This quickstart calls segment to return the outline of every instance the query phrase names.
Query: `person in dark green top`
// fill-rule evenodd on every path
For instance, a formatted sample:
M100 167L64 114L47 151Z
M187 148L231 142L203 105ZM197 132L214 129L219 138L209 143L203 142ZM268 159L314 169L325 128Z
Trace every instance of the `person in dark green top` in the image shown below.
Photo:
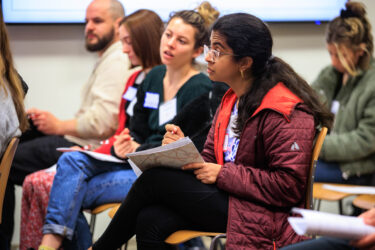
M114 144L112 154L119 158L125 158L126 154L152 147L159 146L166 131L164 126L173 119L176 114L186 105L199 96L212 90L212 82L208 77L198 71L194 61L203 51L203 45L209 41L208 29L213 21L217 18L219 14L208 2L204 2L198 7L198 11L184 11L176 12L170 19L161 39L160 50L160 54L163 65L153 68L146 77L140 89L137 93L137 102L134 108L135 115L131 118L129 130L119 135Z
M315 182L322 182L345 183L367 185L371 184L372 175L375 171L375 62L372 57L373 49L373 38L371 32L371 26L366 16L366 12L362 4L348 1L346 10L341 10L341 15L329 23L326 38L328 50L331 58L332 64L321 71L317 79L312 85L335 116L334 127L325 140L322 148L316 171Z
M134 109L137 114L143 114L132 117L130 124L130 128L131 134L136 142L141 144L137 150L148 148L154 145L161 145L161 142L165 133L165 124L170 121L171 121L175 114L179 113L184 106L199 96L211 90L212 86L211 80L207 76L202 73L197 73L191 76L176 92L173 97L169 97L170 100L165 100L164 91L164 80L167 75L168 66L164 65L160 65L152 69L147 76L137 95L137 103ZM174 105L163 114L163 105ZM158 99L152 104L148 99L154 96Z

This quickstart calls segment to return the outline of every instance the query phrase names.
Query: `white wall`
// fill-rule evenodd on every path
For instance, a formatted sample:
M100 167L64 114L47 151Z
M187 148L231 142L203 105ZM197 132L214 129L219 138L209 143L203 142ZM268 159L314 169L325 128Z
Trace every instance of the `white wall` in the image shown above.
M96 53L89 53L85 50L83 37L84 25L13 25L8 27L15 62L17 69L29 86L29 92L26 99L26 106L50 110L61 118L68 118L72 116L79 105L79 98L80 89L87 79L94 65L96 57Z
M96 54L85 52L83 36L84 25L9 25L8 28L15 62L18 70L30 87L26 100L26 108L35 107L51 111L60 118L66 119L72 117L79 104L79 92L81 87L87 79L95 63ZM324 35L326 24L318 25L310 23L285 23L281 24L269 24L274 38L274 54L281 57L286 61L309 82L314 79L322 67L329 63L329 58L325 48ZM371 23L375 26L375 1L363 0L367 7ZM17 226L13 242L18 242L19 230ZM17 206L20 207L20 193L18 188L17 197ZM19 219L19 211L15 217Z

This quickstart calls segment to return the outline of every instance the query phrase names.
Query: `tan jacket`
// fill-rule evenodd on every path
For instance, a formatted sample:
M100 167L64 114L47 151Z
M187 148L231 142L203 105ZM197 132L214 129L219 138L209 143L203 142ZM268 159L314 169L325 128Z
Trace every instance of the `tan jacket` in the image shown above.
M116 42L107 49L100 58L95 67L88 81L83 87L81 94L82 103L75 117L77 121L77 130L80 138L69 135L65 136L66 139L80 145L84 145L91 144L95 147L99 146L99 141L110 137L116 130L118 123L118 109L125 84L128 78L135 69L129 70L130 66L130 62L127 55L122 52L122 47L120 42Z

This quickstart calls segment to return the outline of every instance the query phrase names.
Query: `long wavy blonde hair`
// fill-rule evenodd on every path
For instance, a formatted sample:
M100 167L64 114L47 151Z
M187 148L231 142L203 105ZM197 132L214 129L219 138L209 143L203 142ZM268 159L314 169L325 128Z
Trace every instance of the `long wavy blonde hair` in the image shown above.
M12 97L15 107L20 125L19 126L21 131L25 131L28 127L28 122L26 114L24 107L24 93L20 79L18 74L14 68L13 60L10 49L8 35L4 21L1 6L0 7L0 88L2 88L7 96L8 94L6 86L8 86L8 89Z
M371 25L367 17L365 7L362 3L356 2L346 2L346 9L341 11L341 15L332 20L329 24L326 34L326 43L334 44L338 52L339 60L350 75L354 76L358 74L359 70L366 70L369 66L373 51L373 37L371 31L372 30ZM352 62L346 59L344 55L348 49L356 52L361 50L364 52L356 65Z

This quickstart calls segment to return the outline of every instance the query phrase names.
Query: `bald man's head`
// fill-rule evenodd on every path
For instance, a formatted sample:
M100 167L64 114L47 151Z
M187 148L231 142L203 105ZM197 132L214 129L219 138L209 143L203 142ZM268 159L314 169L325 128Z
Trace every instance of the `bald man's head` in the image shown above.
M118 24L124 15L124 10L121 3L117 0L93 0L88 6L86 10L86 25L85 29L86 41L86 48L90 51L97 51L101 54L112 44L118 40L118 33L117 35Z
M109 0L110 2L109 10L113 19L123 18L125 15L125 11L123 5L117 0Z
M99 5L107 11L108 11L111 17L115 20L119 18L123 18L125 15L125 11L123 6L122 3L117 0L94 0L89 4L88 8L93 5Z

